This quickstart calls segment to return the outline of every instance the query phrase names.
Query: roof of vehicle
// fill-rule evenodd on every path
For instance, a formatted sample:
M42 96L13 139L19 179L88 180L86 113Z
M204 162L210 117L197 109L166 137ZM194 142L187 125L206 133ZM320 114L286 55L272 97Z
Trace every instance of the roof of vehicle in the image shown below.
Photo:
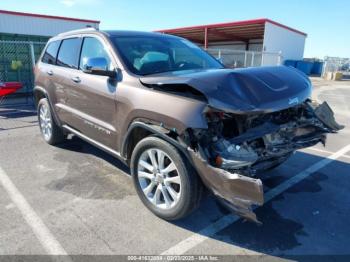
M101 33L109 37L116 36L131 36L160 37L165 37L163 36L174 38L178 38L177 36L169 35L157 32L148 32L138 31L118 30L98 30L94 28L86 28L82 29L74 30L62 33L58 35L57 34L57 38L65 37L78 34L91 33Z
M176 37L176 36L164 34L165 33L153 32L134 31L122 30L108 30L106 31L101 31L103 32L109 36L139 36L158 37L165 36L170 37Z

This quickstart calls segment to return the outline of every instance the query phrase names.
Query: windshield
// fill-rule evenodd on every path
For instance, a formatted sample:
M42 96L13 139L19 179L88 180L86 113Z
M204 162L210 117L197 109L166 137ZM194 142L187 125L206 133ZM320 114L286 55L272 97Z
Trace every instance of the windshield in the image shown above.
M117 37L112 37L112 41L116 47L123 61L131 72L140 75L147 75L165 72L200 69L219 69L224 67L218 61L203 50L191 42L181 38L163 37L137 36L121 36Z

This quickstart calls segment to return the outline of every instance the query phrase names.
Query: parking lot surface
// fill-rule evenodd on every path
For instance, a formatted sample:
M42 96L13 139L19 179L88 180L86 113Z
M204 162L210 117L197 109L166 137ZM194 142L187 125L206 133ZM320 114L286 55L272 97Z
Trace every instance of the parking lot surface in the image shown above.
M199 209L185 219L175 222L167 222L156 217L143 206L134 191L128 168L116 159L75 137L64 144L57 147L47 145L40 135L35 114L30 111L16 110L0 110L0 255L51 254L91 255L134 254L151 254L260 255L277 258L293 255L350 255L349 241L350 237L350 125L349 121L350 103L350 82L327 82L315 80L314 98L321 101L327 100L334 110L338 122L347 126L339 134L329 135L326 148L321 145L312 148L299 151L283 165L262 175L263 182L266 188L266 204L255 210L262 226L237 218L221 207L210 194L206 194Z

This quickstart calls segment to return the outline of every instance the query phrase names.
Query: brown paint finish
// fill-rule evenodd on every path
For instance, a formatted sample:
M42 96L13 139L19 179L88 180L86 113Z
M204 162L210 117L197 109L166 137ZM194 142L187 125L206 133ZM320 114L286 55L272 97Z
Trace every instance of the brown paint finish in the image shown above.
M128 152L124 152L132 129L135 123L143 123L137 128L147 127L147 132L161 137L181 150L192 164L206 186L237 214L245 218L258 222L251 205L262 205L264 201L263 186L261 180L231 172L213 166L204 153L200 144L193 146L195 140L184 142L184 138L194 131L203 131L209 133L209 123L204 113L213 110L243 119L255 114L270 114L298 106L307 101L311 93L311 82L299 72L285 67L240 69L236 70L221 69L185 70L178 72L168 72L144 76L132 74L109 38L110 34L121 37L134 35L161 38L174 37L151 33L129 32L117 32L82 31L61 34L49 41L71 38L96 37L103 45L110 57L118 77L113 78L106 76L89 74L81 70L43 63L40 58L35 70L35 93L38 98L45 93L60 126L68 126L70 131L83 136L86 140L119 157L127 163ZM328 126L336 126L327 107L323 105L321 114L328 115ZM333 131L324 127L324 133Z
M120 122L117 126L117 130L121 135L118 140L117 148L120 149L123 139L131 123L137 120L142 120L143 122L154 123L165 127L170 130L175 129L177 133L182 134L186 128L207 128L207 125L203 115L203 112L206 106L203 102L188 98L184 98L158 91L152 90L141 85L136 87L130 83L125 84L120 83L117 88L116 97L117 109L117 118Z

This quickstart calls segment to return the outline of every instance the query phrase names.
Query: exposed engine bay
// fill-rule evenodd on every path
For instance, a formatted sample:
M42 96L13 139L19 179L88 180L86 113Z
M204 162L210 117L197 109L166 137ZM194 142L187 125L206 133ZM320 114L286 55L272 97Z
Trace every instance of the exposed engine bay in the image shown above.
M287 159L296 150L307 147L313 146L320 142L325 145L326 139L326 133L332 133L344 128L335 122L333 114L327 103L319 105L310 101L304 103L281 111L272 113L244 115L236 115L227 113L211 111L206 114L208 123L208 130L197 130L194 135L198 139L198 143L203 149L211 165L231 172L235 172L243 175L254 176L260 171L266 170L275 167Z
M192 160L203 181L225 205L237 214L250 220L258 222L255 214L252 210L252 206L264 204L262 183L258 176L260 171L271 169L286 161L296 150L312 146L320 142L325 145L327 133L335 133L344 127L336 123L333 112L326 102L320 104L307 100L303 103L277 112L240 115L212 110L206 112L208 124L208 129L202 129L192 130L185 139Z

